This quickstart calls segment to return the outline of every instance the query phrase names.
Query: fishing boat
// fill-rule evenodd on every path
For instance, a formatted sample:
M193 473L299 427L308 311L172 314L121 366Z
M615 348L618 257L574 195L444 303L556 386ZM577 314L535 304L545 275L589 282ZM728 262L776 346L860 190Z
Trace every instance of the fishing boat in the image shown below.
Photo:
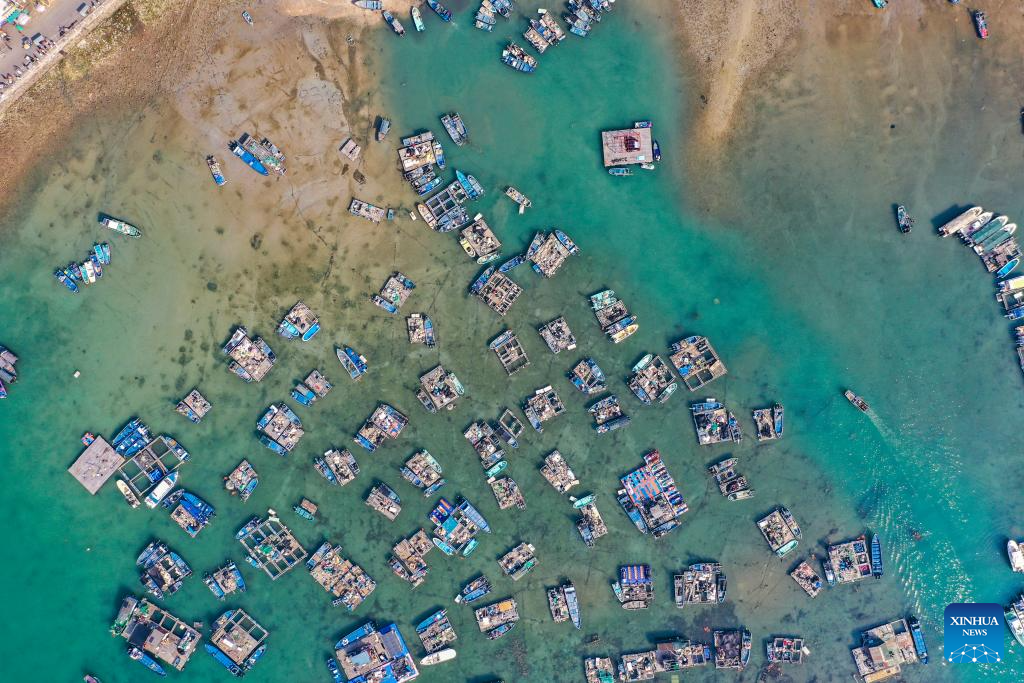
M418 6L413 5L410 9L411 17L415 28L417 32L422 32L426 29L422 19L422 15Z
M471 603L483 597L491 592L492 588L490 581L484 576L481 576L469 582L455 599L455 603Z
M644 162L640 164L640 167L645 170L654 170L656 169L656 165L652 162Z
M79 292L79 288L72 278L74 277L70 277L63 271L58 269L54 271L54 277L69 290L73 293L77 294Z
M96 677L89 674L86 674L83 678L84 683L102 683L99 678Z
M486 633L488 640L494 640L499 638L513 629L517 622L507 622Z
M863 412L867 412L869 408L868 404L859 396L850 390L845 390L844 395L848 401Z
M1007 551L1011 567L1014 572L1024 572L1024 553L1016 541L1011 539L1007 544Z
M326 665L334 683L342 683L345 679L336 660L332 657L326 658Z
M976 244L973 249L979 256L991 252L997 247L1010 239L1016 231L1017 227L1016 223L1010 223L1001 228L1003 229L990 236L980 244Z
M508 186L505 190L506 195L519 205L519 214L523 214L527 208L532 207L532 202L522 193L516 188L512 186Z
M565 248L569 254L574 255L579 253L579 249L572 239L564 232L559 229L555 229L554 232L556 238Z
M772 409L772 414L774 431L777 437L781 437L783 435L784 425L784 408L779 404L775 404Z
M384 19L390 26L396 35L400 36L404 36L405 32L404 28L398 19L388 11L382 10L382 16Z
M901 204L897 206L897 223L902 233L906 234L911 232L912 227L914 223L914 219L908 214L904 205Z
M269 171L258 158L236 141L232 141L229 145L229 150L236 156L245 162L251 169L264 176L269 176Z
M391 123L389 119L382 116L378 118L375 137L378 142L383 141L390 130Z
M93 252L97 257L101 264L108 265L110 261L109 247L98 243L93 245Z
M536 68L537 64L537 60L526 52L523 48L513 43L509 43L503 50L501 57L503 63L520 72L529 73L533 72Z
M308 510L300 505L294 505L293 510L301 517L309 521L315 521L315 516Z
M887 0L872 0L875 7L880 9L884 9L887 5Z
M468 131L458 112L452 112L441 115L441 121L446 131L457 146L464 146L468 140Z
M367 359L348 346L342 348L336 348L336 355L343 366L349 373L351 378L358 381L368 370Z
M486 475L488 478L495 477L506 469L507 465L507 461L502 460L490 468L486 470Z
M472 175L466 174L457 169L456 172L456 178L470 200L475 200L482 196L485 192L481 184Z
M439 169L443 170L446 165L446 161L441 143L436 138L432 142L432 146L436 163Z
M223 174L219 163L213 155L211 155L206 157L206 162L213 178L217 186L222 186L227 182Z
M837 582L836 576L830 559L826 556L822 561L822 565L827 584L831 587L835 586Z
M1004 613L1007 625L1017 642L1024 646L1024 621L1022 621L1022 615L1024 615L1024 594L1009 606L1005 608Z
M940 234L944 236L958 231L965 241L969 241L969 236L990 222L995 215L992 211L983 212L981 207L973 207L962 216L951 221L940 228ZM950 224L957 225L963 220L969 220L968 223L957 230L953 228L947 228ZM976 208L977 213L973 213Z
M789 509L780 505L779 510L780 514L787 526L789 527L793 534L797 539L802 538L802 530L796 522L792 514Z
M155 509L163 499L174 487L178 478L178 473L175 471L164 476L145 498L145 503L148 508Z
M160 664L148 654L138 648L133 646L129 646L127 652L130 659L138 662L159 676L162 677L166 676L166 672Z
M613 176L624 177L633 175L633 171L626 167L618 166L616 167L612 167L608 169L608 173Z
M652 144L653 148L653 157L655 162L660 162L662 157L660 146L657 140L655 139Z
M498 269L498 272L505 273L510 271L526 261L526 256L519 254L501 265Z
M435 546L447 555L452 556L456 555L456 550L444 541L433 536L432 540Z
M1020 263L1020 258L1015 257L1002 266L996 273L996 278L1004 278L1012 272Z
M427 0L428 5L444 22L450 22L452 18L452 12L449 10L437 0Z
M872 575L877 579L883 577L883 564L881 544L879 537L876 534L872 536L870 548L871 556L871 565Z
M744 500L754 497L756 492L752 489L745 489L728 494L727 498L731 501L735 501Z
M578 509L590 504L595 500L597 494L589 494L578 499L571 499L574 508Z
M126 502L134 509L140 507L140 502L134 492L130 488L125 481L119 479L116 483L116 487L123 496Z
M967 239L968 243L972 245L978 245L1003 228L1007 224L1009 220L1006 215L999 215L988 222L983 226L969 235Z
M574 585L570 582L564 589L564 596L571 620L576 629L581 629L581 620L578 599Z
M989 33L985 13L980 10L972 10L972 16L978 35L982 39L988 39Z
M378 11L382 9L383 5L382 0L355 0L354 3L357 7L367 10Z
M929 659L927 648L920 625L919 621L916 617L910 616L907 621L913 640L917 656L919 660L922 664L927 664Z
M456 650L449 648L445 648L427 655L420 660L420 664L424 666L431 666L454 659L457 654Z
M219 649L214 645L207 642L204 646L205 650L219 663L235 676L240 677L244 674L244 670Z
M105 227L114 231L130 237L140 237L142 233L137 227L101 213L98 217L98 222Z

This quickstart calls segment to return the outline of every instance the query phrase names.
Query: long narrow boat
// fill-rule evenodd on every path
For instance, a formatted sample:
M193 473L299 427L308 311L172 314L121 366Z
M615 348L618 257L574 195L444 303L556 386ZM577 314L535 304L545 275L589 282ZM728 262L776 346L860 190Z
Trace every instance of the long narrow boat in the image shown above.
M450 22L452 18L452 12L449 10L437 0L427 0L428 5L444 22Z
M385 10L381 12L384 19L390 26L396 35L400 36L404 36L405 30L400 21L389 12Z
M269 176L269 171L258 158L236 141L232 141L229 145L229 150L236 156L245 162L251 169L264 176Z
M576 629L581 629L581 620L578 599L574 585L570 582L564 589L564 595L571 620Z
M489 580L484 576L480 576L467 584L455 599L455 603L471 603L483 597L491 592L492 586Z
M114 231L130 237L140 237L142 233L137 227L128 223L114 218L105 214L99 214L98 218L98 222L105 227Z
M880 538L876 534L872 536L870 548L871 556L871 564L872 574L876 579L883 577L883 562Z
M1024 550L1021 549L1017 541L1010 539L1007 544L1007 552L1011 567L1013 572L1024 572Z
M346 346L345 347L336 349L336 355L343 366L349 373L351 378L358 381L368 370L367 359L358 353L350 347Z
M1024 595L1022 595L1009 606L1005 608L1004 613L1007 625L1017 642L1024 646L1024 621L1022 621L1022 614L1024 614Z
M424 666L430 666L452 660L457 656L457 652L452 648L445 648L429 654L420 660L420 664Z
M927 648L919 622L916 617L910 616L907 621L913 640L917 656L919 660L922 664L927 664L929 659Z
M419 7L414 5L410 9L411 17L415 28L417 32L424 32L425 27Z
M154 673L161 677L165 677L166 673L161 665L147 653L135 646L129 646L127 650L129 658L140 663Z
M981 243L996 232L1001 229L1009 222L1009 218L1005 215L999 215L991 220L986 224L973 233L968 236L969 243L973 246Z
M226 184L226 179L223 174L219 163L214 156L211 155L206 157L206 162L213 178L217 186L222 186Z

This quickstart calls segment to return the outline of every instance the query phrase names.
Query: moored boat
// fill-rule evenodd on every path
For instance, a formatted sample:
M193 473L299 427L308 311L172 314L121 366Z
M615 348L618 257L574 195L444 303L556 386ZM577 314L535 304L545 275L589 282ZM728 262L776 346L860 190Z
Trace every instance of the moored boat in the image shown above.
M985 13L980 10L974 10L972 13L972 18L979 37L982 39L988 39L989 33Z
M906 620L912 636L917 656L920 662L924 664L928 664L928 651L918 619L912 616Z
M251 169L264 176L269 176L269 171L258 158L236 141L232 141L229 145L229 150L236 156L245 162Z
M1024 572L1024 552L1016 541L1011 539L1007 544L1007 552L1012 570L1015 572Z
M570 582L564 589L564 596L571 620L576 629L581 629L581 620L578 599L574 585Z
M870 547L872 576L877 579L883 577L883 562L880 538L876 534L872 536Z
M903 234L910 233L915 220L908 214L904 205L901 204L897 206L897 224Z
M1004 613L1007 626L1018 643L1024 646L1024 620L1021 619L1024 614L1024 595L1022 595L1009 606L1005 608Z
M254 21L250 13L246 10L242 12L242 18L250 27L254 25Z
M391 123L389 119L382 116L378 118L376 130L376 140L379 142L384 140L390 130Z
M444 22L450 22L452 18L452 12L449 10L437 0L427 0L428 5Z
M127 652L130 659L138 662L159 676L162 677L166 676L166 672L160 664L147 653L135 646L129 646Z
M118 479L115 485L123 496L126 502L134 509L140 507L140 501L124 480Z
M146 506L152 509L156 508L160 503L174 487L178 478L178 473L174 470L162 478L159 482L149 493L145 498L145 502Z
M470 603L483 597L491 592L492 588L490 581L484 576L480 576L467 584L455 599L455 603Z
M382 16L384 19L390 26L396 35L400 36L404 36L405 30L401 23L396 17L386 10L382 10Z
M343 366L349 373L352 379L357 380L368 371L367 359L348 346L341 348L336 348L336 355Z
M130 237L140 237L142 233L137 227L128 223L103 214L98 215L98 222L105 227L114 231Z
M661 161L662 156L660 146L656 138L653 142L653 157L655 162Z
M529 73L535 71L537 64L537 60L526 52L523 48L513 43L509 43L503 51L501 57L503 63L520 72Z
M626 167L618 166L616 167L612 167L608 169L608 173L613 176L624 177L633 175L632 170Z
M367 10L380 11L383 6L382 0L355 0L353 4L358 7Z
M213 178L217 186L222 186L227 182L223 174L219 163L213 155L211 155L206 157L206 162Z
M410 9L411 17L415 28L417 32L424 32L425 27L419 7L414 5Z

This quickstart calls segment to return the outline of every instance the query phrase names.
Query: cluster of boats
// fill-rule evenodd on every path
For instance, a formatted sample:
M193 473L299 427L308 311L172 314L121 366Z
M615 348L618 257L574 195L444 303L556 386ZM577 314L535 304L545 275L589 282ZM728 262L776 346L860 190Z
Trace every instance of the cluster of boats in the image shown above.
M482 0L481 5L475 16L475 25L478 29L489 32L493 31L496 21L496 14L508 19L513 9L513 5L512 0Z
M87 285L94 283L103 276L103 266L109 264L111 251L108 243L96 243L91 249L86 260L80 263L72 262L66 266L57 268L54 272L54 277L72 293L78 293L80 289L78 284Z
M244 132L238 139L230 142L228 146L230 151L248 165L251 169L264 176L268 176L272 170L277 175L284 175L285 171L284 161L286 156L272 143L266 137L259 140Z

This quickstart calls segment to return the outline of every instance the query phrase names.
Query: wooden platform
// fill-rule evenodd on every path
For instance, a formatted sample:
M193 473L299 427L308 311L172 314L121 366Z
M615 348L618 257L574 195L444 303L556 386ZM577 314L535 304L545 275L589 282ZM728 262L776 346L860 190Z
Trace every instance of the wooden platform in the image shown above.
M93 443L78 457L68 470L89 493L95 495L103 485L118 469L124 461L123 457L115 452L112 446L101 437L97 437Z
M653 147L652 128L633 128L601 132L602 140L603 162L606 167L653 162Z

